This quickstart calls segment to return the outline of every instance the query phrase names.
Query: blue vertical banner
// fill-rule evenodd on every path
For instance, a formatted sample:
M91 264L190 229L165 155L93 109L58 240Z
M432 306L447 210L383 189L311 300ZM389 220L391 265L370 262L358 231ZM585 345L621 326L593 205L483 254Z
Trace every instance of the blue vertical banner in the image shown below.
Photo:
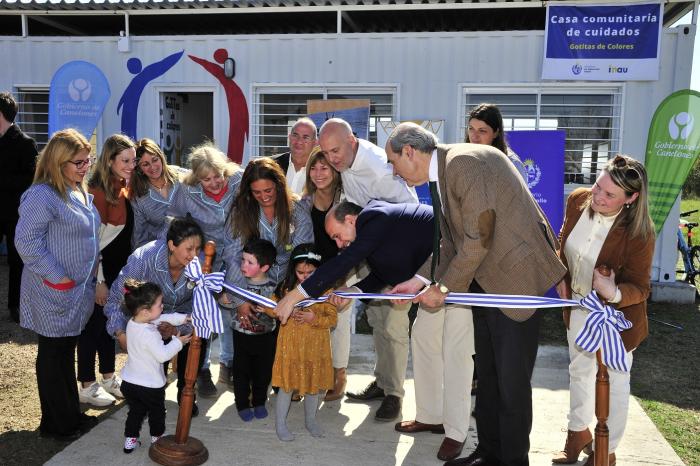
M111 93L108 81L102 71L94 64L84 61L71 61L60 67L55 73L51 81L49 96L49 137L58 130L69 128L75 128L88 139L90 139L102 114Z
M559 6L550 4L547 8L542 78L562 80L612 80L616 81L639 80L657 80L659 75L659 58L663 15L661 2L641 4L624 4L585 6L563 5Z
M555 233L559 233L563 221L564 199L564 161L566 132L559 130L542 130L538 131L507 131L507 140L510 147L522 159L528 174L527 184L533 196L546 215Z

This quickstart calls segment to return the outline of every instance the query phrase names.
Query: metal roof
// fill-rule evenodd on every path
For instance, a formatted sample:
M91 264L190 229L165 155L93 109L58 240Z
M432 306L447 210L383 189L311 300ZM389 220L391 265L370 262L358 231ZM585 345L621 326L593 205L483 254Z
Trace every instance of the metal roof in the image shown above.
M287 8L310 7L350 7L354 6L387 7L428 5L452 5L461 7L482 8L504 8L541 7L548 3L553 3L567 0L551 0L547 2L540 0L0 0L0 10L46 11L53 10L73 11L78 10L151 10L174 9L231 8ZM682 4L685 10L687 4L692 5L693 1L673 0L667 0L666 10L672 9L674 4ZM600 0L589 0L581 2L589 4L596 3Z

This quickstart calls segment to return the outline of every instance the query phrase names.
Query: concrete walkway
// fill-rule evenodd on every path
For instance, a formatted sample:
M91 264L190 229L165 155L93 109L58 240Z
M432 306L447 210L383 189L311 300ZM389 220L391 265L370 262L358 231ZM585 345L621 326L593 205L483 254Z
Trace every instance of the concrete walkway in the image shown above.
M393 430L393 423L377 423L372 416L380 403L375 401L368 404L348 403L347 399L323 404L317 417L326 431L326 438L318 440L310 436L304 427L303 406L293 404L289 414L288 426L296 435L295 442L285 443L278 441L274 429L274 395L267 404L272 415L266 419L245 423L237 416L232 391L225 391L216 399L200 401L200 415L192 421L191 435L203 441L209 452L208 465L344 465L442 465L435 457L443 436L426 433L405 436ZM568 359L566 347L540 347L533 380L534 423L531 436L530 465L550 465L552 453L561 449L564 443L568 402ZM70 466L93 464L145 465L155 464L147 457L150 440L146 423L140 435L144 445L128 456L122 453L126 409L121 409L45 464ZM632 398L626 434L617 451L617 465L683 465L682 461L664 439L636 401ZM349 391L363 389L372 379L374 354L370 335L353 335L348 387ZM416 416L412 375L410 368L405 385L406 395L403 404L403 419L412 419ZM167 433L174 433L177 414L174 383L167 390ZM468 454L477 444L474 419L464 455ZM216 381L218 365L212 363L212 372ZM586 457L583 453L578 464L582 465ZM214 348L213 355L219 352Z

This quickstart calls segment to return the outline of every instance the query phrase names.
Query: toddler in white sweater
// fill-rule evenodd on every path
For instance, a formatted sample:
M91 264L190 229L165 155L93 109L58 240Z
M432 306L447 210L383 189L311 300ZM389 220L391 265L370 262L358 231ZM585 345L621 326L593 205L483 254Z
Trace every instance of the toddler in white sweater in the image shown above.
M166 377L163 364L177 354L190 339L191 335L182 336L179 332L169 343L165 344L157 328L158 323L167 322L173 325L182 325L189 319L189 315L176 313L161 315L163 309L162 300L162 292L157 284L129 279L124 282L124 312L132 318L127 322L126 332L128 359L122 371L122 392L129 406L129 410L125 425L124 453L131 453L139 444L139 434L144 418L148 416L152 444L156 442L165 432L165 391Z

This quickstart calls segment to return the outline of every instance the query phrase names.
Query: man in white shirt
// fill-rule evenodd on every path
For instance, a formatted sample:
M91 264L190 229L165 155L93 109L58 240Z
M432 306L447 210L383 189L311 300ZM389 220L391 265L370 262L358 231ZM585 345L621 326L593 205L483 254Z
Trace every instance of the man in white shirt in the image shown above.
M334 118L324 122L319 132L319 144L326 158L341 175L344 199L365 208L373 200L381 200L386 202L416 204L418 200L415 189L408 186L403 179L394 176L392 167L388 164L385 151L368 141L358 138L353 134L351 126L345 120ZM387 301L372 301L366 311L369 324L373 327L373 333L376 353L375 380L360 393L347 393L348 397L356 400L365 401L376 399L384 399L375 414L375 420L387 422L394 420L400 415L404 391L403 387L409 350L408 330L409 326L408 312L410 305L399 305L393 306ZM368 274L367 266L359 271L359 278L363 278Z
M322 125L319 134L319 142L321 149L333 166L341 175L345 199L364 208L373 199L381 200L394 203L418 203L418 199L414 188L409 187L401 178L394 176L392 167L387 163L387 157L384 150L370 142L356 137L348 123L340 118L331 118Z
M290 151L272 157L280 166L285 173L288 186L292 192L301 195L305 184L306 174L306 164L313 148L317 143L317 128L313 120L307 117L302 117L295 122L288 136L288 142Z

